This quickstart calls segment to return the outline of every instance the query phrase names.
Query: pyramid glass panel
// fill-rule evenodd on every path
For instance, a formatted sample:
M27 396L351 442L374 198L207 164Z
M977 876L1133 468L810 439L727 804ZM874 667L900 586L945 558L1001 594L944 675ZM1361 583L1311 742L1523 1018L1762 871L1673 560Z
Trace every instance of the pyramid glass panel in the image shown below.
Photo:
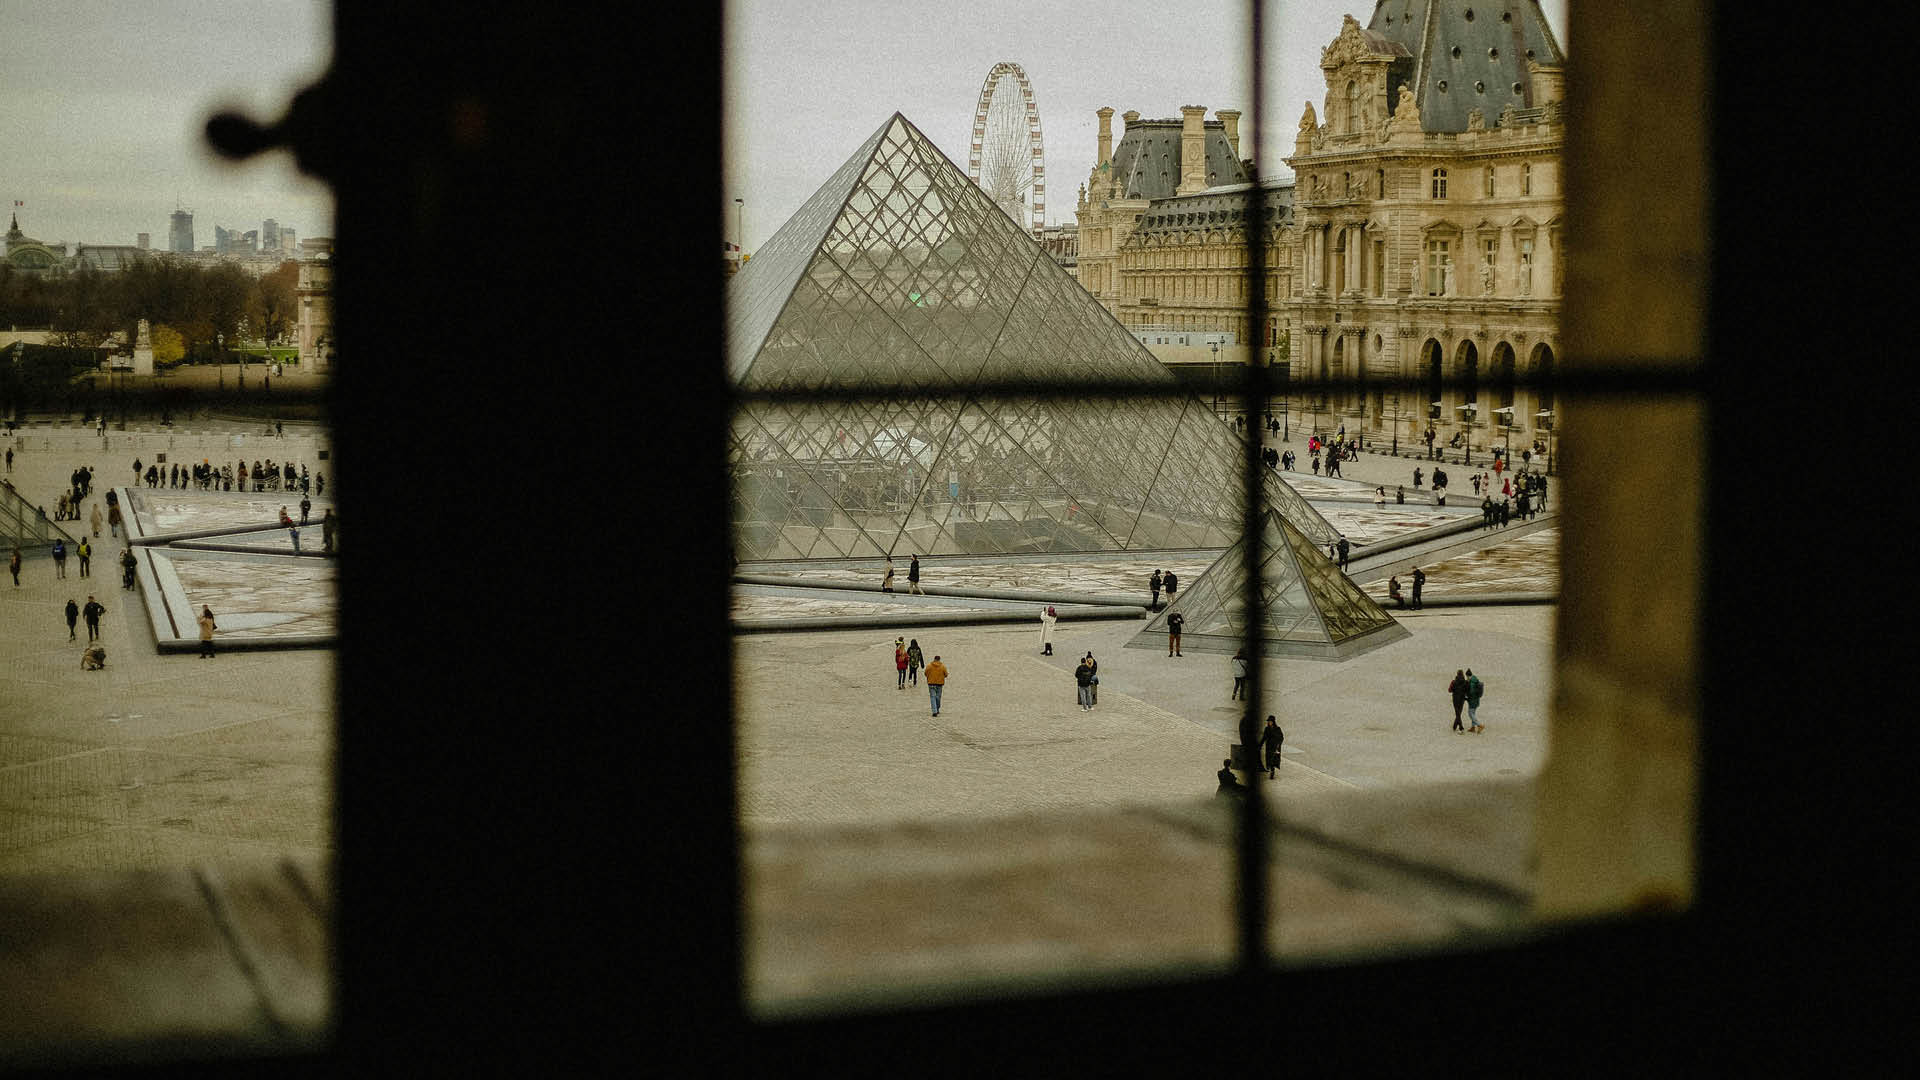
M1249 624L1263 628L1265 655L1334 660L1346 659L1410 635L1388 612L1351 582L1322 551L1273 509L1263 516L1263 552L1259 607L1249 616L1245 604L1245 568L1241 544L1236 543L1127 643L1129 647L1167 648L1167 618L1176 611L1183 614L1182 649L1230 654L1242 648Z
M737 555L743 559L851 557L909 550L927 555L1214 548L1233 542L1241 523L1243 438L1177 384L1165 368L917 129L897 113L884 124L730 281L729 371L748 390L862 390L887 396L859 403L747 402L736 415L731 432ZM1337 532L1277 475L1266 473L1266 500L1312 542L1331 541ZM969 392L983 380L1004 383L1086 381L1088 400L988 398ZM1096 399L1100 382L1164 383L1167 395L1151 399Z

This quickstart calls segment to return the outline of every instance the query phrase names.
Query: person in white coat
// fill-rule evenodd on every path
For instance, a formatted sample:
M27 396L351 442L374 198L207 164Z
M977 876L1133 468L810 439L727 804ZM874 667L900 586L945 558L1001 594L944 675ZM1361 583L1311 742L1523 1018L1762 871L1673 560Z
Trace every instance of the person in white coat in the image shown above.
M1041 633L1042 655L1053 656L1052 641L1053 628L1057 617L1054 607L1048 606L1043 608L1040 615L1041 625Z

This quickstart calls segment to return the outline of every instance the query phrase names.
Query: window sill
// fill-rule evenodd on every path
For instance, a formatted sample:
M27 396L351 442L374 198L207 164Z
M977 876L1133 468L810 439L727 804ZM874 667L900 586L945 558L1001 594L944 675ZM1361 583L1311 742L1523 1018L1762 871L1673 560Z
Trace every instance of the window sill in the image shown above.
M331 952L329 938L331 883L324 863L286 860L274 865L208 866L180 869L0 878L0 1068L299 1055L322 1049L329 1025Z

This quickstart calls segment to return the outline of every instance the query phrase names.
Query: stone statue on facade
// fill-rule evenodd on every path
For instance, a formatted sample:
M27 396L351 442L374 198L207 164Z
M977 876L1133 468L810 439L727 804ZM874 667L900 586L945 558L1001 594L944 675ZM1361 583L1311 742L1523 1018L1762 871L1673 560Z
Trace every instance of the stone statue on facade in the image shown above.
M1310 100L1305 103L1305 106L1299 127L1299 132L1304 135L1311 135L1317 128L1317 120L1314 108Z
M1485 132L1485 117L1482 109L1475 107L1468 112L1467 132Z
M1481 274L1483 295L1492 295L1495 287L1495 271L1492 263L1482 263Z

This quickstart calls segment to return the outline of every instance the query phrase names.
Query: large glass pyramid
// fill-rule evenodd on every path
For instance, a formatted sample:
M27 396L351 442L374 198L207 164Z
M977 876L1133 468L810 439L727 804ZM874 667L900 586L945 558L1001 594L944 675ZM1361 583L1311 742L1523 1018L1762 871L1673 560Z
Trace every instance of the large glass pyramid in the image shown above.
M1320 549L1278 513L1269 509L1263 520L1265 558L1262 564L1260 606L1254 617L1265 629L1265 655L1342 660L1410 635L1389 613L1351 581ZM1127 647L1167 648L1167 617L1177 611L1183 614L1182 649L1231 654L1242 647L1247 621L1244 599L1245 569L1241 545L1235 544L1127 643Z
M745 403L732 424L730 454L738 558L767 559L1219 548L1235 541L1241 521L1242 437L1178 384L1146 350L917 129L896 112L730 281L730 375L743 390L898 391L884 400ZM1164 381L1168 394L1152 399L981 398L968 391L982 381L1031 381ZM1266 500L1306 535L1323 543L1338 534L1301 496L1269 472Z

